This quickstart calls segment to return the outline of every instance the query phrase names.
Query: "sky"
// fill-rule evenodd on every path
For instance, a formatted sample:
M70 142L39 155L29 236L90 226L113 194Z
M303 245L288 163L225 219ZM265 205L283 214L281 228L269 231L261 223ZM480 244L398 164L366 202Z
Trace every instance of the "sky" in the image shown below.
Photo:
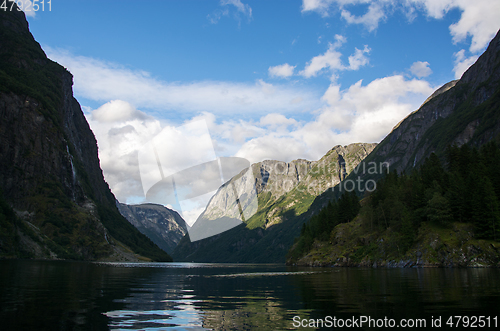
M50 6L36 12L25 10L32 33L49 57L67 68L74 76L74 93L98 141L100 162L106 180L118 200L125 203L146 202L146 173L141 173L141 154L155 137L171 137L155 145L177 171L222 157L241 157L253 163L268 159L287 161L298 159L318 160L334 146L360 142L380 142L395 125L417 108L438 87L461 76L485 49L500 27L500 0L301 0L236 0L136 1L52 0ZM214 192L201 186L183 206L182 215L192 225ZM175 135L189 130L191 138Z

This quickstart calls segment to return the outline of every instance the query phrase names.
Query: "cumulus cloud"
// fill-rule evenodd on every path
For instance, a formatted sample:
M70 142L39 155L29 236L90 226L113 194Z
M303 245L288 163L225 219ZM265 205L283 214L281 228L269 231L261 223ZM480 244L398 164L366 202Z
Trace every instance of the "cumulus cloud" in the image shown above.
M496 1L482 0L469 1L467 0L443 0L439 1L429 0L410 0L410 2L423 7L426 11L428 16L438 19L442 18L446 13L453 9L459 9L462 13L459 21L449 26L454 43L462 42L469 36L472 38L469 50L474 53L482 51L493 37L499 29L500 15L500 2Z
M357 16L353 15L346 9L342 9L341 13L341 17L345 19L347 23L352 24L360 24L365 26L368 31L372 32L378 27L379 21L383 20L386 16L384 12L383 5L376 2L372 2L369 6L368 10L365 14L361 16Z
M362 66L366 65L369 61L369 60L366 56L370 51L369 47L365 45L364 49L362 50L356 48L354 54L348 57L349 64L348 66L344 65L341 60L342 54L337 49L341 47L346 41L346 37L336 34L334 43L329 43L329 49L324 53L314 57L307 63L304 69L299 73L306 78L314 77L327 69L332 75L332 80L334 80L336 72L346 70L357 70Z
M429 64L428 62L416 61L418 62L413 63L411 67L410 68L410 72L415 76L420 78L430 76L428 75L432 74L432 70L430 69Z
M296 66L292 66L287 63L286 63L282 65L273 66L269 67L268 72L269 72L269 76L274 77L287 78L293 75L294 74L294 70Z
M499 29L500 15L500 2L487 0L409 0L402 2L391 0L378 0L374 1L362 0L302 0L302 12L316 12L325 18L335 12L340 12L341 17L349 24L360 24L365 26L368 31L374 31L383 20L397 9L402 10L411 21L422 11L428 18L442 19L450 10L458 9L461 13L460 19L449 27L453 43L464 42L470 35L471 39L470 52L477 53L483 50ZM348 9L350 6L368 5L368 10L363 16L354 16Z
M205 118L211 119L209 116L194 118L179 126L162 125L160 121L135 108L132 104L121 100L113 100L88 113L86 117L98 141L100 163L106 180L118 200L127 203L155 202L170 206L179 212L192 225L214 192L223 183L216 161L217 157ZM164 179L169 178L175 176L178 197L168 200L168 193L164 201L151 200L156 196L150 190Z
M349 64L349 69L352 70L357 70L361 67L367 65L369 61L365 54L369 54L371 50L370 49L367 45L365 45L363 50L361 50L357 48L355 48L355 53L348 58Z
M95 135L98 142L100 163L106 180L119 201L124 202L140 202L144 197L138 196L138 192L143 192L138 167L137 153L140 147L161 131L160 121L138 110L131 104L121 100L115 100L107 103L98 108L89 112L86 116L90 126Z
M426 81L415 79L407 79L400 75L375 80L365 85L361 80L344 90L332 82L321 98L322 106L315 111L311 121L302 121L275 111L250 120L234 119L206 112L193 116L183 123L188 127L203 121L206 129L201 130L201 135L185 136L186 129L178 126L168 126L123 100L113 100L87 113L87 119L98 140L101 164L106 180L119 201L130 203L145 202L145 193L162 178L214 159L221 156L236 156L244 158L253 163L268 159L288 161L299 158L317 160L335 145L356 142L378 142L389 132L393 126L415 109L433 90ZM210 166L190 175L175 180L178 187L189 187L189 191L179 193L182 198L178 205L170 204L176 209L192 224L210 198L213 186L214 172ZM173 160L162 166L163 177L158 171L154 150L148 147L159 136L161 141L155 142L159 160ZM151 173L141 170L145 155L152 160Z
M135 108L134 106L127 102L120 100L113 100L92 111L91 115L93 120L100 122L124 122L134 120L144 120L151 119L153 118L140 111Z
M459 79L468 68L478 59L478 55L473 55L469 57L468 58L465 54L465 50L462 49L454 54L455 59L454 62L454 68L453 70L455 75L455 79Z
M317 160L335 145L356 142L379 142L403 118L418 107L434 89L425 80L413 79L409 80L400 75L396 75L375 80L364 86L360 80L345 90L341 90L339 85L332 83L323 96L324 106L318 110L315 119L306 123L292 122L286 118L276 118L275 121L294 125L287 129L278 132L274 130L266 130L266 133L249 140L240 148L236 155L247 158L252 162L256 162L266 159L277 159L288 161L298 158L307 158L311 160ZM261 119L262 124L270 121L270 117Z
M259 80L254 83L240 83L213 81L189 82L184 83L168 82L156 79L146 72L132 70L116 64L82 56L76 56L64 50L55 49L44 47L49 57L63 65L71 71L74 76L74 91L77 96L100 102L106 102L110 100L123 100L135 105L136 107L160 110L166 114L173 113L177 116L181 113L186 119L199 113L205 111L220 115L231 116L236 108L241 113L263 114L271 112L298 112L318 106L318 95L310 89L272 84Z

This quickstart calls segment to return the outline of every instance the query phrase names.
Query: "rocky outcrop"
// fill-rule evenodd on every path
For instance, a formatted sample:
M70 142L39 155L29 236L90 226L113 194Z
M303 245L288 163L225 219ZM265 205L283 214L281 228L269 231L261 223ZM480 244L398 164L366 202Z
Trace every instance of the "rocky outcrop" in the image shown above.
M16 210L17 217L23 224L14 222L14 226L21 241L32 247L32 256L40 258L64 258L92 260L114 255L117 242L153 259L168 260L169 256L141 234L120 215L115 204L115 199L103 177L100 167L96 140L72 91L72 75L60 65L48 59L29 31L24 13L14 7L12 11L0 11L0 189L7 204Z
M178 213L161 205L147 203L149 204L129 205L117 202L117 206L121 214L142 233L152 240L159 247L168 253L172 253L175 248L184 235L188 232L188 226Z

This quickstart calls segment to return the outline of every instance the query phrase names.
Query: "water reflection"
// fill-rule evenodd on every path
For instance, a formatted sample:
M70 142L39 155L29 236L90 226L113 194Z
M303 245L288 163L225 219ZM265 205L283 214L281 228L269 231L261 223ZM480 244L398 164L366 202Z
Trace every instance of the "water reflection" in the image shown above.
M179 263L175 264L153 263L142 264L130 263L105 263L101 264L55 261L0 261L0 319L3 330L48 330L91 329L95 330L120 329L132 330L165 329L215 330L294 329L292 321L294 316L317 319L327 317L350 318L363 315L375 318L430 318L434 316L469 315L496 316L500 302L499 269L370 269L294 268L278 265L198 264Z

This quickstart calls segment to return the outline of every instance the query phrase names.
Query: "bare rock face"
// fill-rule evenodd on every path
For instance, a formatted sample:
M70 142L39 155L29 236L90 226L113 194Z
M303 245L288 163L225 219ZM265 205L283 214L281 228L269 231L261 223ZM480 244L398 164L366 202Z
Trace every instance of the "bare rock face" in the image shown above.
M159 247L168 253L172 252L182 238L188 231L188 226L179 214L173 210L160 205L148 203L149 204L129 205L117 202L117 206L121 214L142 233L151 239Z
M293 240L299 233L302 220L299 216L305 212L318 195L335 186L342 180L375 148L376 144L357 143L346 146L336 146L318 161L296 160L289 162L266 160L252 165L220 187L189 232L189 237L184 238L173 253L177 260L212 262L275 262L284 261L284 257ZM276 255L256 257L252 252L263 252L270 249L269 244ZM281 236L283 232L289 232L286 237Z

